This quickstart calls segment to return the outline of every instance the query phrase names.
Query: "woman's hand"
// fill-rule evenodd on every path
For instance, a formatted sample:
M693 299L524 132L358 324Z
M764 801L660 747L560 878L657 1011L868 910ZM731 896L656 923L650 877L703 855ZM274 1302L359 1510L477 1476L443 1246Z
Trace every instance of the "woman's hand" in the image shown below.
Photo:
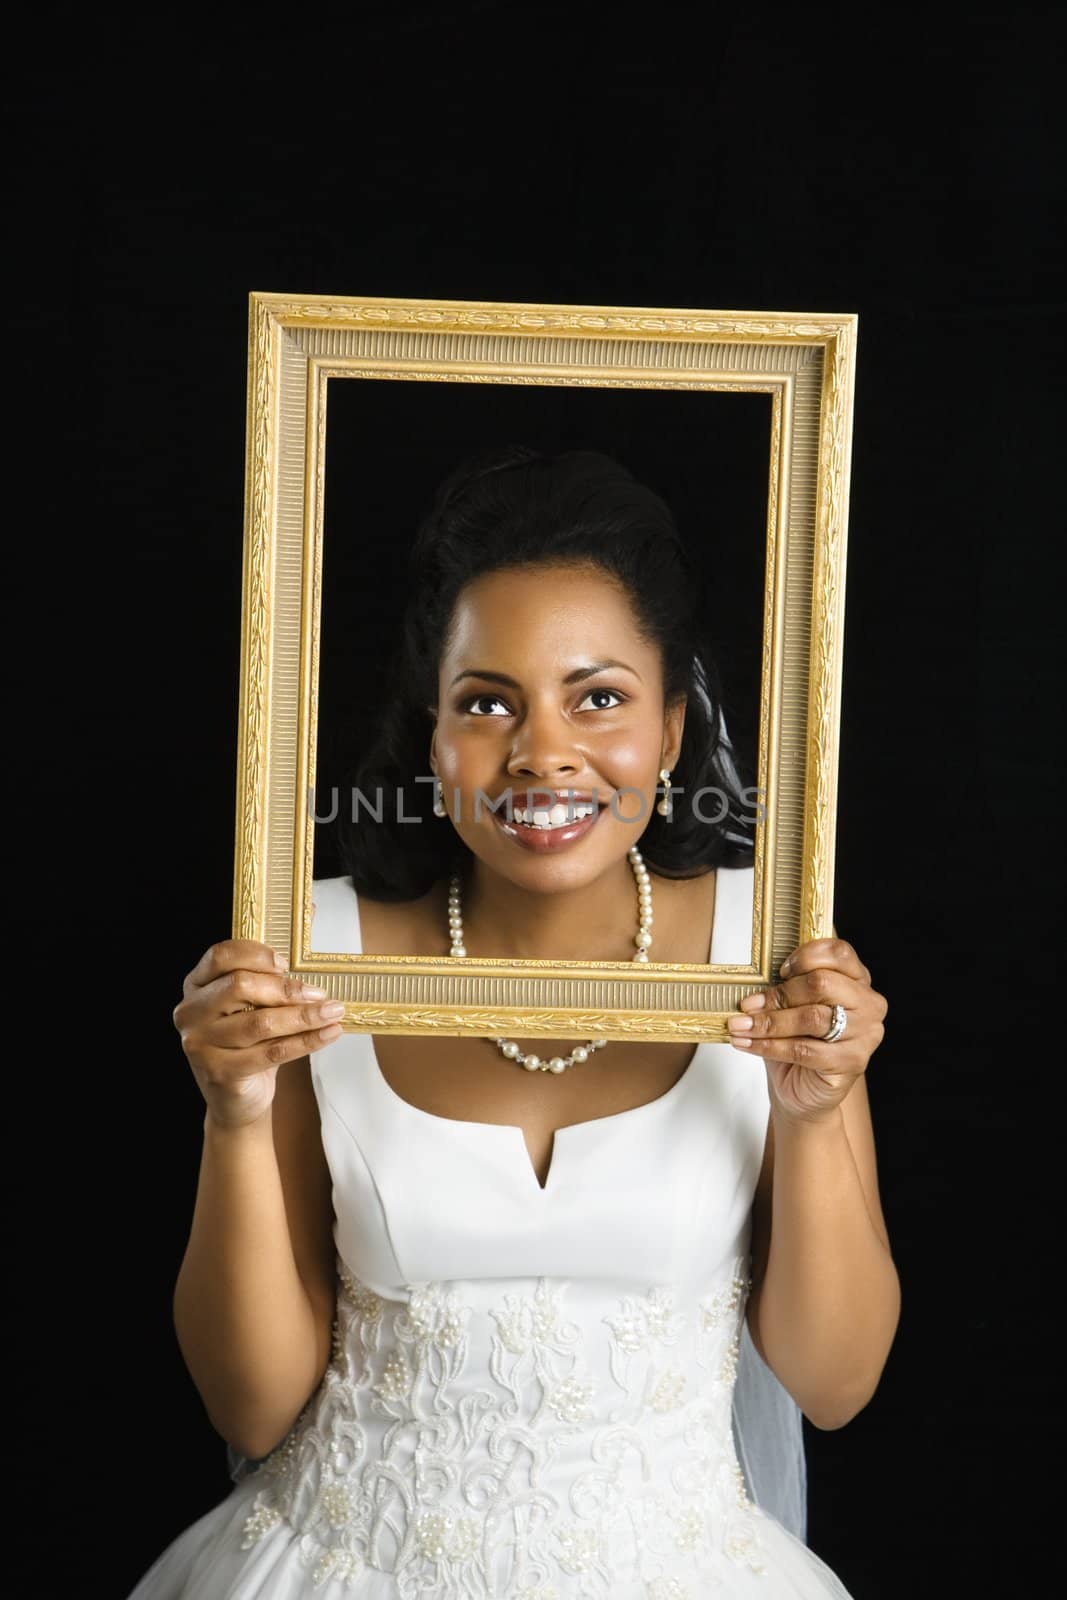
M343 1002L323 1003L324 991L287 976L284 960L263 943L233 938L211 946L184 980L182 1001L174 1008L173 1021L180 1034L183 1048L215 1123L228 1128L244 1126L261 1118L273 1103L278 1066L304 1057L340 1035L342 1028L334 1019L344 1014Z
M732 1044L764 1058L775 1110L794 1120L810 1121L828 1118L844 1099L883 1038L887 1001L873 988L871 975L850 944L836 937L811 941L799 947L781 965L779 983L740 1002L741 1015L728 1018ZM845 1032L831 1043L822 1037L831 1029L836 1003L844 1007L846 1014Z

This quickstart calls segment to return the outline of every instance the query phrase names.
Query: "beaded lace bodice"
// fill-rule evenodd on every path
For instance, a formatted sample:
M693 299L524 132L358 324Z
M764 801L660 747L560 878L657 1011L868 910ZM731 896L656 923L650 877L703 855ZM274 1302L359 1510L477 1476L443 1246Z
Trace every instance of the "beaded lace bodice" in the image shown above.
M407 1104L383 1079L368 1036L349 1033L311 1058L334 1193L339 1286L333 1356L321 1386L281 1446L257 1469L243 1536L248 1549L283 1524L292 1530L312 1586L334 1579L355 1589L367 1569L392 1573L400 1595L461 1600L606 1600L624 1584L642 1581L651 1600L694 1600L761 1570L763 1513L748 1500L731 1433L731 1404L748 1284L751 1207L769 1116L765 1073L727 1045L700 1045L680 1082L648 1106L558 1130L545 1189L534 1176L520 1128L445 1120ZM316 949L359 950L354 892L344 879L316 882ZM715 928L747 935L752 873L720 873ZM712 960L745 960L747 953L714 953Z
M400 1594L552 1600L565 1594L611 1597L614 1585L641 1575L655 1600L702 1594L698 1580L743 1565L761 1571L760 1513L749 1503L732 1445L729 1413L746 1289L746 1261L740 1257L719 1285L683 1302L663 1284L640 1293L545 1278L511 1284L431 1283L415 1289L406 1303L388 1302L341 1268L334 1357L312 1407L259 1473L263 1481L244 1527L247 1547L285 1520L298 1533L313 1585L337 1577L355 1586L367 1566L395 1574Z

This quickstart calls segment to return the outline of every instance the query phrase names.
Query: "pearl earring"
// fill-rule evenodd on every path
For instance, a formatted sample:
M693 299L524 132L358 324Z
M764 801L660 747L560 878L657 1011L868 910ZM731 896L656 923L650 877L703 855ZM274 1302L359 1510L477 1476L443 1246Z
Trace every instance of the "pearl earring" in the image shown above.
M442 818L447 815L447 811L443 798L443 789L439 778L435 780L435 787L433 804L432 808L435 816Z
M660 781L664 786L664 793L656 808L657 812L665 818L670 818L672 814L672 800L670 792L670 780L671 774L668 769L661 769L659 776Z

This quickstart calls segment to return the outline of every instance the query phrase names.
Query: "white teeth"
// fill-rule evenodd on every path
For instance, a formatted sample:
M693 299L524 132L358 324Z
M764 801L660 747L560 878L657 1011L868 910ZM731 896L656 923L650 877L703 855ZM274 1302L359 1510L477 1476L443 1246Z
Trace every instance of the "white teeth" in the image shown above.
M516 807L513 813L515 820L527 826L546 831L581 820L595 813L598 807L588 802L573 802L573 805L557 802L549 809Z

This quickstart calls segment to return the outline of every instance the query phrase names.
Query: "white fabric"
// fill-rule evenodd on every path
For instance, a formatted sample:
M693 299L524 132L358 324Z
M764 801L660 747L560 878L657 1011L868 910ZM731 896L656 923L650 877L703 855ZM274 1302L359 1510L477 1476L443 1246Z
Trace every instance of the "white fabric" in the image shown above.
M310 1058L333 1185L339 1279L335 1357L298 1423L266 1463L240 1477L229 1497L181 1534L148 1571L128 1600L701 1600L711 1596L850 1600L835 1574L747 1488L733 1437L742 1436L750 1487L759 1499L760 1478L803 1499L788 1412L771 1389L793 1404L745 1338L752 1208L770 1109L763 1065L724 1044L699 1044L685 1075L664 1096L633 1110L556 1131L550 1173L539 1186L520 1128L444 1119L408 1104L386 1082L367 1034L346 1034ZM751 941L752 869L719 869L710 961L747 960ZM315 948L359 953L358 900L346 879L319 880L315 885ZM750 1439L744 1402L756 1407Z

